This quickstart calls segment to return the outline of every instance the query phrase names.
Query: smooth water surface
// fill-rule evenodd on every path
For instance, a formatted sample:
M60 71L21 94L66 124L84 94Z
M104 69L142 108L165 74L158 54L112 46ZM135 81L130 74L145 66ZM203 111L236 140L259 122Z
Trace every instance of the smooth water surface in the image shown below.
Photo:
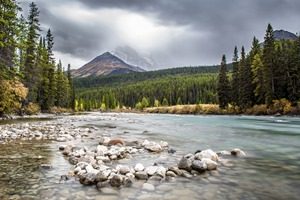
M247 158L230 158L228 164L220 167L217 171L209 172L193 179L177 178L175 182L166 182L156 185L155 192L146 192L141 189L142 182L137 182L130 188L113 189L109 188L99 191L93 186L87 187L81 185L77 180L73 179L63 183L59 181L61 175L66 174L72 167L65 159L58 150L59 143L47 141L41 142L35 141L18 141L0 146L0 199L10 198L15 199L115 199L257 199L300 199L300 118L292 117L260 117L238 116L209 116L138 114L91 113L83 116L67 116L51 122L55 123L63 123L86 127L95 126L100 129L94 133L94 139L84 139L77 141L77 145L92 147L97 146L97 136L104 134L119 137L134 139L145 139L157 141L163 140L168 142L172 148L177 150L176 154L170 155L163 153L159 155L155 154L137 155L130 161L118 161L131 165L140 162L146 165L156 162L167 166L176 164L182 155L198 150L210 148L215 151L224 150L230 150L237 147L243 149L247 154ZM53 164L53 170L45 170L38 167L43 163Z

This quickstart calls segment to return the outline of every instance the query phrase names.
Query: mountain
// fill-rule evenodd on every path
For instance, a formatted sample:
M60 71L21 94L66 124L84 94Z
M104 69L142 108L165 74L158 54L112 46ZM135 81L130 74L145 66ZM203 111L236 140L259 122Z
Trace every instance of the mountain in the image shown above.
M150 56L142 55L139 53L134 49L128 46L120 46L118 47L111 53L125 61L127 63L134 66L139 66L143 68L143 69L152 70L156 69L158 66L157 62Z
M110 75L117 74L126 74L132 72L144 72L145 70L139 67L133 66L126 63L122 60L116 56L112 55L109 51L95 58L91 61L73 72L73 77L80 78L92 76Z
M296 35L293 33L283 30L275 30L273 34L274 34L275 41L276 40L297 40L297 35Z

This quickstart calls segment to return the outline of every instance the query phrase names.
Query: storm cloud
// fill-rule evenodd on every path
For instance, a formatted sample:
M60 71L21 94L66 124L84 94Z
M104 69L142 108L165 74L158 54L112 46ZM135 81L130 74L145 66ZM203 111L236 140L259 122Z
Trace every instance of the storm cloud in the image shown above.
M74 68L79 67L96 56L106 51L112 51L119 46L129 46L144 54L151 55L161 67L171 67L197 65L209 65L219 63L222 54L227 54L227 60L231 59L234 46L250 48L251 40L255 36L262 40L264 36L265 29L268 23L272 24L274 29L283 29L295 33L300 32L300 25L299 21L300 15L300 1L295 0L192 0L75 0L35 0L40 9L41 26L44 31L50 27L55 37L55 49L56 57L61 59L65 63L71 63ZM19 2L25 10L30 3L24 0Z

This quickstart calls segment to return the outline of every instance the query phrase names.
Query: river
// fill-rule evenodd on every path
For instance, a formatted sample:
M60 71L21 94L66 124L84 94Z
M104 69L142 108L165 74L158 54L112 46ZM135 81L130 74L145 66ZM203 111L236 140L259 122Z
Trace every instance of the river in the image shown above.
M230 116L203 116L181 115L142 114L112 113L89 113L85 115L57 117L50 123L71 123L75 126L82 127L98 127L94 137L77 140L77 145L92 147L97 146L96 136L104 134L117 137L152 140L156 141L165 140L177 152L172 155L167 153L139 155L128 161L119 161L120 163L133 164L140 162L145 165L152 163L171 164L177 163L183 155L210 148L215 151L230 150L237 147L245 151L247 155L245 158L232 158L226 166L220 166L217 171L211 171L193 179L179 178L174 181L157 184L154 191L148 192L141 189L142 182L137 181L132 187L118 189L106 188L99 192L94 186L82 186L76 179L71 179L65 182L60 182L60 176L67 173L72 167L57 149L61 143L52 141L16 141L5 144L0 144L0 199L101 199L105 200L122 199L231 199L300 199L300 118L294 117L284 117ZM40 167L44 162L52 165L53 169L47 170ZM15 123L37 123L33 120Z

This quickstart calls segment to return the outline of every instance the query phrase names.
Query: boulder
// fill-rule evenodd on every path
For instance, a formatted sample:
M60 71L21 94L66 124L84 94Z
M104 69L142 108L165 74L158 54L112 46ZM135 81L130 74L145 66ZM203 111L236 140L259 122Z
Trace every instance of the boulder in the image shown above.
M130 172L131 170L129 166L122 165L118 165L116 168L120 174L124 175Z
M236 148L231 151L231 155L233 155L239 157L245 157L246 155L246 153L240 149L238 148Z
M215 161L212 160L207 158L203 158L201 161L205 163L207 165L207 169L210 170L216 170L218 165Z
M181 176L182 175L182 171L177 167L170 167L169 170L170 171L174 172L176 175Z
M192 154L188 154L184 156L183 156L181 160L180 160L178 164L178 168L181 169L189 171L191 170L192 163L194 160L194 155Z
M162 167L164 166L159 166L156 171L155 174L156 175L161 176L159 177L165 178L166 174L166 170L167 172L166 168Z
M125 187L129 187L132 186L133 182L131 178L127 177L126 176L123 180L123 184Z
M111 139L108 143L109 146L118 145L124 146L125 144L124 140L120 139L121 138L117 138L115 139Z
M105 173L101 171L102 172L99 172L97 173L95 181L98 182L103 182L108 180L108 178L109 174Z
M203 161L198 160L194 160L192 163L192 169L193 169L199 172L205 172L203 171L207 170L207 166L205 162Z
M94 173L88 173L81 175L79 178L80 183L84 185L93 185L95 182L96 178L96 174Z
M153 142L151 142L147 144L143 147L146 149L151 152L158 153L162 151L163 150L161 146L157 143Z
M110 183L112 187L120 187L122 184L122 177L119 175L115 175L110 179Z
M160 141L159 145L163 148L166 148L170 145L168 143L164 141Z
M137 163L134 168L134 170L137 172L142 171L146 168L140 163Z
M157 172L158 168L158 166L150 166L145 169L146 173L150 176L152 176Z
M148 174L144 171L140 171L135 173L135 177L140 180L147 180L148 178Z
M167 171L166 174L166 176L174 177L178 176L172 171Z
M69 145L65 146L65 147L63 151L63 155L66 155L67 156L71 154L73 150L74 147L72 145Z
M215 152L210 149L206 149L208 150L204 150L196 154L195 155L195 159L199 160L203 160L201 159L206 158L210 159L214 161L218 161L218 156Z

